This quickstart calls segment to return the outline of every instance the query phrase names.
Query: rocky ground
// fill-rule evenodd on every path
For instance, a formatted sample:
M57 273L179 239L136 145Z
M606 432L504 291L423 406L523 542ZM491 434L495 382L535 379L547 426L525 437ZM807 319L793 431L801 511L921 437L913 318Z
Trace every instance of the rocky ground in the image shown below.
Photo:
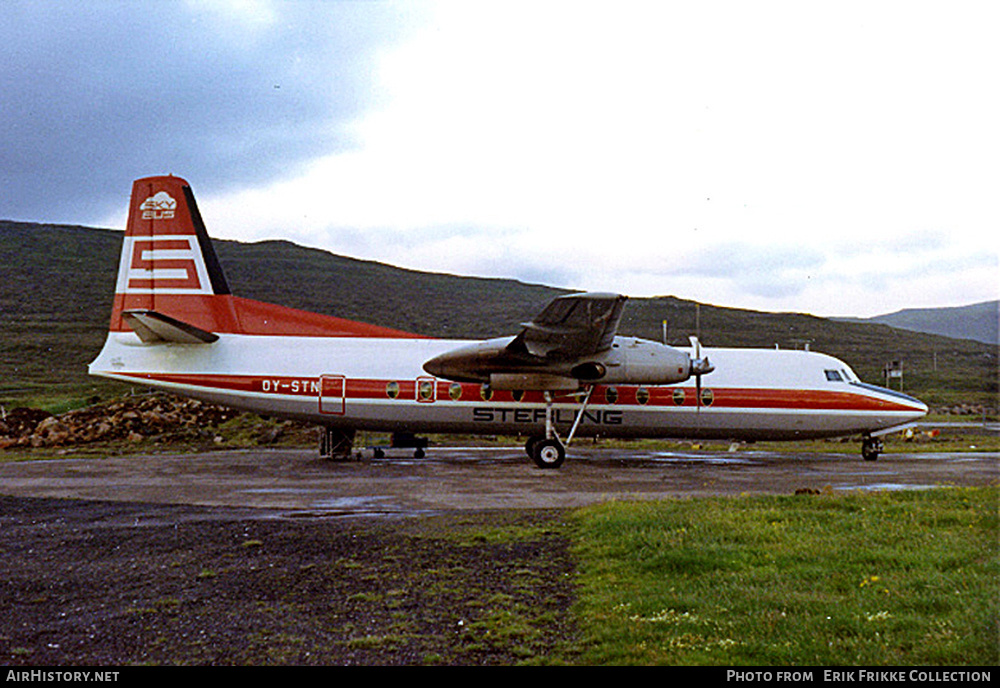
M495 512L402 519L287 519L236 510L68 500L1 498L0 503L0 570L0 663L11 665L250 664L383 665L495 665L560 661L553 648L572 646L575 632L567 611L573 598L567 530L559 512ZM531 539L511 540L490 535L513 524L533 524Z
M154 437L169 442L212 439L212 429L240 415L237 411L197 401L156 394L123 397L117 400L59 414L52 414L39 409L19 407L4 411L0 420L0 448L35 447L55 447L99 442L120 441L138 442Z

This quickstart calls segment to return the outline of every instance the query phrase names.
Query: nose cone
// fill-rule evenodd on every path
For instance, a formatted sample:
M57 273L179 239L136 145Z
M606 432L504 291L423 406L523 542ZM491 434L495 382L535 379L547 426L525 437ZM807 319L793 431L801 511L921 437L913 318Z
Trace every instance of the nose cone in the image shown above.
M910 397L910 404L912 408L911 412L912 416L911 420L917 420L927 415L929 408L925 403L916 398Z
M885 410L892 411L892 416L896 423L909 423L920 419L927 415L929 409L927 405L919 399L895 390L863 383L853 383L864 390L866 394L879 400L884 406Z
M884 388L880 388L880 392L891 395L895 402L906 408L903 410L912 416L911 420L915 420L921 418L927 414L929 409L925 403L918 399L900 392Z
M905 396L905 398L896 398L902 408L899 415L905 423L911 423L919 420L925 417L929 410L927 405L923 402L913 397Z
M929 408L926 403L923 402L916 398L910 397L912 405L917 412L918 410L921 415L925 415L929 412Z

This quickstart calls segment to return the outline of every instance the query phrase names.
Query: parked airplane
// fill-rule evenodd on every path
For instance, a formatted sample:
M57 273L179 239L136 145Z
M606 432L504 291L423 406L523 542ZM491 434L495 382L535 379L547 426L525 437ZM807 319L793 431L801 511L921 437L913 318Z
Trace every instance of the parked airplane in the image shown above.
M861 435L863 458L874 461L881 450L881 436L907 427L928 412L925 404L899 392L864 384L844 362L823 354L797 350L713 349L707 357L696 338L688 349L616 334L626 298L615 294L574 294L556 299L514 336L477 342L442 340L232 296L187 181L171 176L143 178L134 182L108 338L90 373L263 414L310 421L325 428L320 451L327 456L350 454L355 431L513 435L528 436L527 451L540 468L561 466L566 448L575 436L685 438L739 440L785 440Z

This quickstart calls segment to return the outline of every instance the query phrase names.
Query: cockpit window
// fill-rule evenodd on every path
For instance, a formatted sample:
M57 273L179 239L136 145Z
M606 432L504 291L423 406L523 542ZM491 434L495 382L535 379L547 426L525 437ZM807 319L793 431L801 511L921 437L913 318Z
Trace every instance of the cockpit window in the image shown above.
M843 382L844 380L839 371L835 370L825 370L826 380L834 382Z

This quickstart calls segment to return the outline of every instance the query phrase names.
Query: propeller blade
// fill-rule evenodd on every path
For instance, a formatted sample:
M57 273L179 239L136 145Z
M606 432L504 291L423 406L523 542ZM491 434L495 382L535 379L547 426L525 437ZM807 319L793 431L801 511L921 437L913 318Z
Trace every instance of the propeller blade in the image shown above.
M690 340L692 348L691 367L691 373L696 379L696 404L698 412L700 412L701 402L701 376L714 371L714 366L710 361L707 356L702 357L702 348L699 339L695 336L691 336Z
M698 360L701 356L701 347L699 339L697 336L689 336L689 341L690 341L693 353L693 357Z
M697 373L696 378L696 413L700 413L701 401L701 375Z

